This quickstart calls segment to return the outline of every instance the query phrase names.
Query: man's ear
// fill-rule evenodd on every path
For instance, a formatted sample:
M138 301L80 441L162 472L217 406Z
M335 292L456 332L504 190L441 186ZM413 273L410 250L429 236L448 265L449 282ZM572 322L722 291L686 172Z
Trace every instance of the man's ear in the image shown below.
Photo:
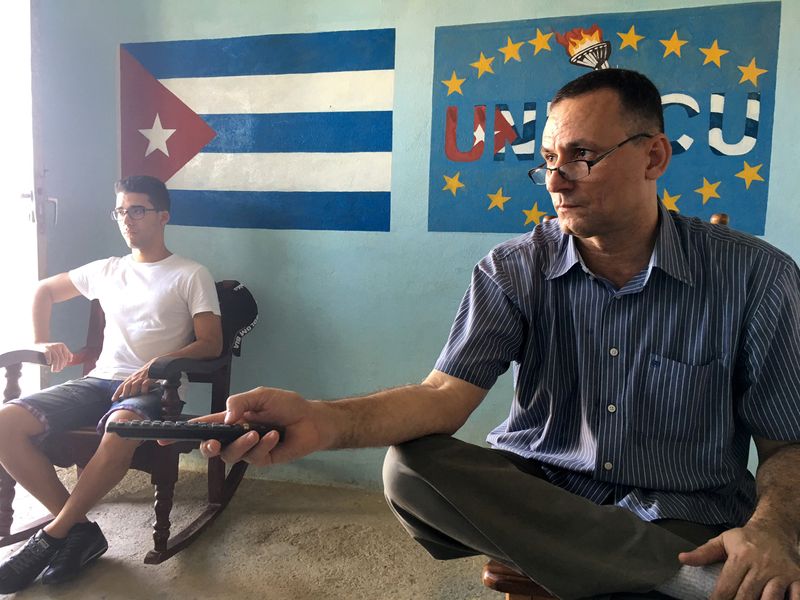
M170 212L168 211L160 211L159 213L159 217L162 225L166 225L169 222L170 218Z
M646 178L650 180L658 179L666 170L671 159L672 153L672 149L671 144L666 135L660 133L650 139L650 150L648 156L648 162L645 173Z

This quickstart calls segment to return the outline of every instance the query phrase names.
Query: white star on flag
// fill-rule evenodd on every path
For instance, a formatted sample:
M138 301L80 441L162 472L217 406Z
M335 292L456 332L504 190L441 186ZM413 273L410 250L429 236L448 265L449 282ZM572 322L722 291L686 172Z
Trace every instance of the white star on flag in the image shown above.
M148 146L146 150L145 156L149 156L154 150L159 150L169 157L169 153L167 145L167 141L174 133L177 129L166 129L162 127L159 114L157 113L154 120L153 126L149 129L139 129L138 131L148 139Z
M474 134L474 140L473 147L479 143L485 141L485 133L482 127L479 124L474 131L473 136Z

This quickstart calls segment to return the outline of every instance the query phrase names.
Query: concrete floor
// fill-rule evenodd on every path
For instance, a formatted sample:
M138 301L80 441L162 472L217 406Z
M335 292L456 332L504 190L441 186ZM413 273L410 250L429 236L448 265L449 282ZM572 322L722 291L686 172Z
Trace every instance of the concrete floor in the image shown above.
M225 512L193 545L160 565L144 565L142 560L151 543L152 488L146 475L130 471L123 482L89 515L100 524L109 542L109 550L76 581L58 586L44 586L38 581L13 597L28 600L43 598L72 599L148 600L226 598L272 600L350 600L358 598L373 600L502 600L503 596L483 587L479 579L484 557L442 562L433 559L411 540L387 508L381 492L350 488L317 486L252 479L245 480ZM182 472L172 516L173 528L190 521L203 499L205 481L201 473ZM40 514L30 498L20 493L15 504L19 514ZM0 557L4 557L14 549L2 548ZM71 472L64 472L63 476L69 483Z

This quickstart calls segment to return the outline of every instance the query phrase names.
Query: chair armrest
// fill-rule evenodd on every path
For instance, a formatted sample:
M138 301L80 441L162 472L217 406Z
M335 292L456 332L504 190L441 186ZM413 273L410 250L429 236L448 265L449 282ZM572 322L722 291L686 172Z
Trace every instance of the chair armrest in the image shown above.
M198 373L203 374L212 373L217 370L226 366L230 358L228 354L215 359L170 358L168 357L159 358L152 363L148 371L148 376L152 379L162 379L173 382L179 379L182 373Z
M44 353L40 351L31 349L19 349L6 352L0 353L0 368L5 368L12 365L23 363L30 363L42 365L47 365L48 363Z
M0 369L14 364L25 363L29 363L47 366L49 364L44 353L38 350L30 349L18 349L16 350L0 353ZM73 359L66 364L69 366L81 365L86 361L92 349L85 347L73 353Z

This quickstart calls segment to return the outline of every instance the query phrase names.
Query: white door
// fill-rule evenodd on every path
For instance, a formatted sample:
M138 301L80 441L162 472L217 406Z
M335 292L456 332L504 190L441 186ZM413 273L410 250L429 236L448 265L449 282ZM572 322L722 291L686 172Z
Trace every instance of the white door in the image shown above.
M3 142L0 146L0 266L2 272L2 289L0 293L0 348L4 349L32 344L30 304L32 293L39 274L37 246L37 225L35 221L33 200L34 184L31 83L31 65L30 2L24 0L7 3L3 10L4 15L0 40L0 53L4 83L3 88ZM39 388L38 367L23 370L23 391L33 391ZM4 387L5 381L0 378L0 384Z

